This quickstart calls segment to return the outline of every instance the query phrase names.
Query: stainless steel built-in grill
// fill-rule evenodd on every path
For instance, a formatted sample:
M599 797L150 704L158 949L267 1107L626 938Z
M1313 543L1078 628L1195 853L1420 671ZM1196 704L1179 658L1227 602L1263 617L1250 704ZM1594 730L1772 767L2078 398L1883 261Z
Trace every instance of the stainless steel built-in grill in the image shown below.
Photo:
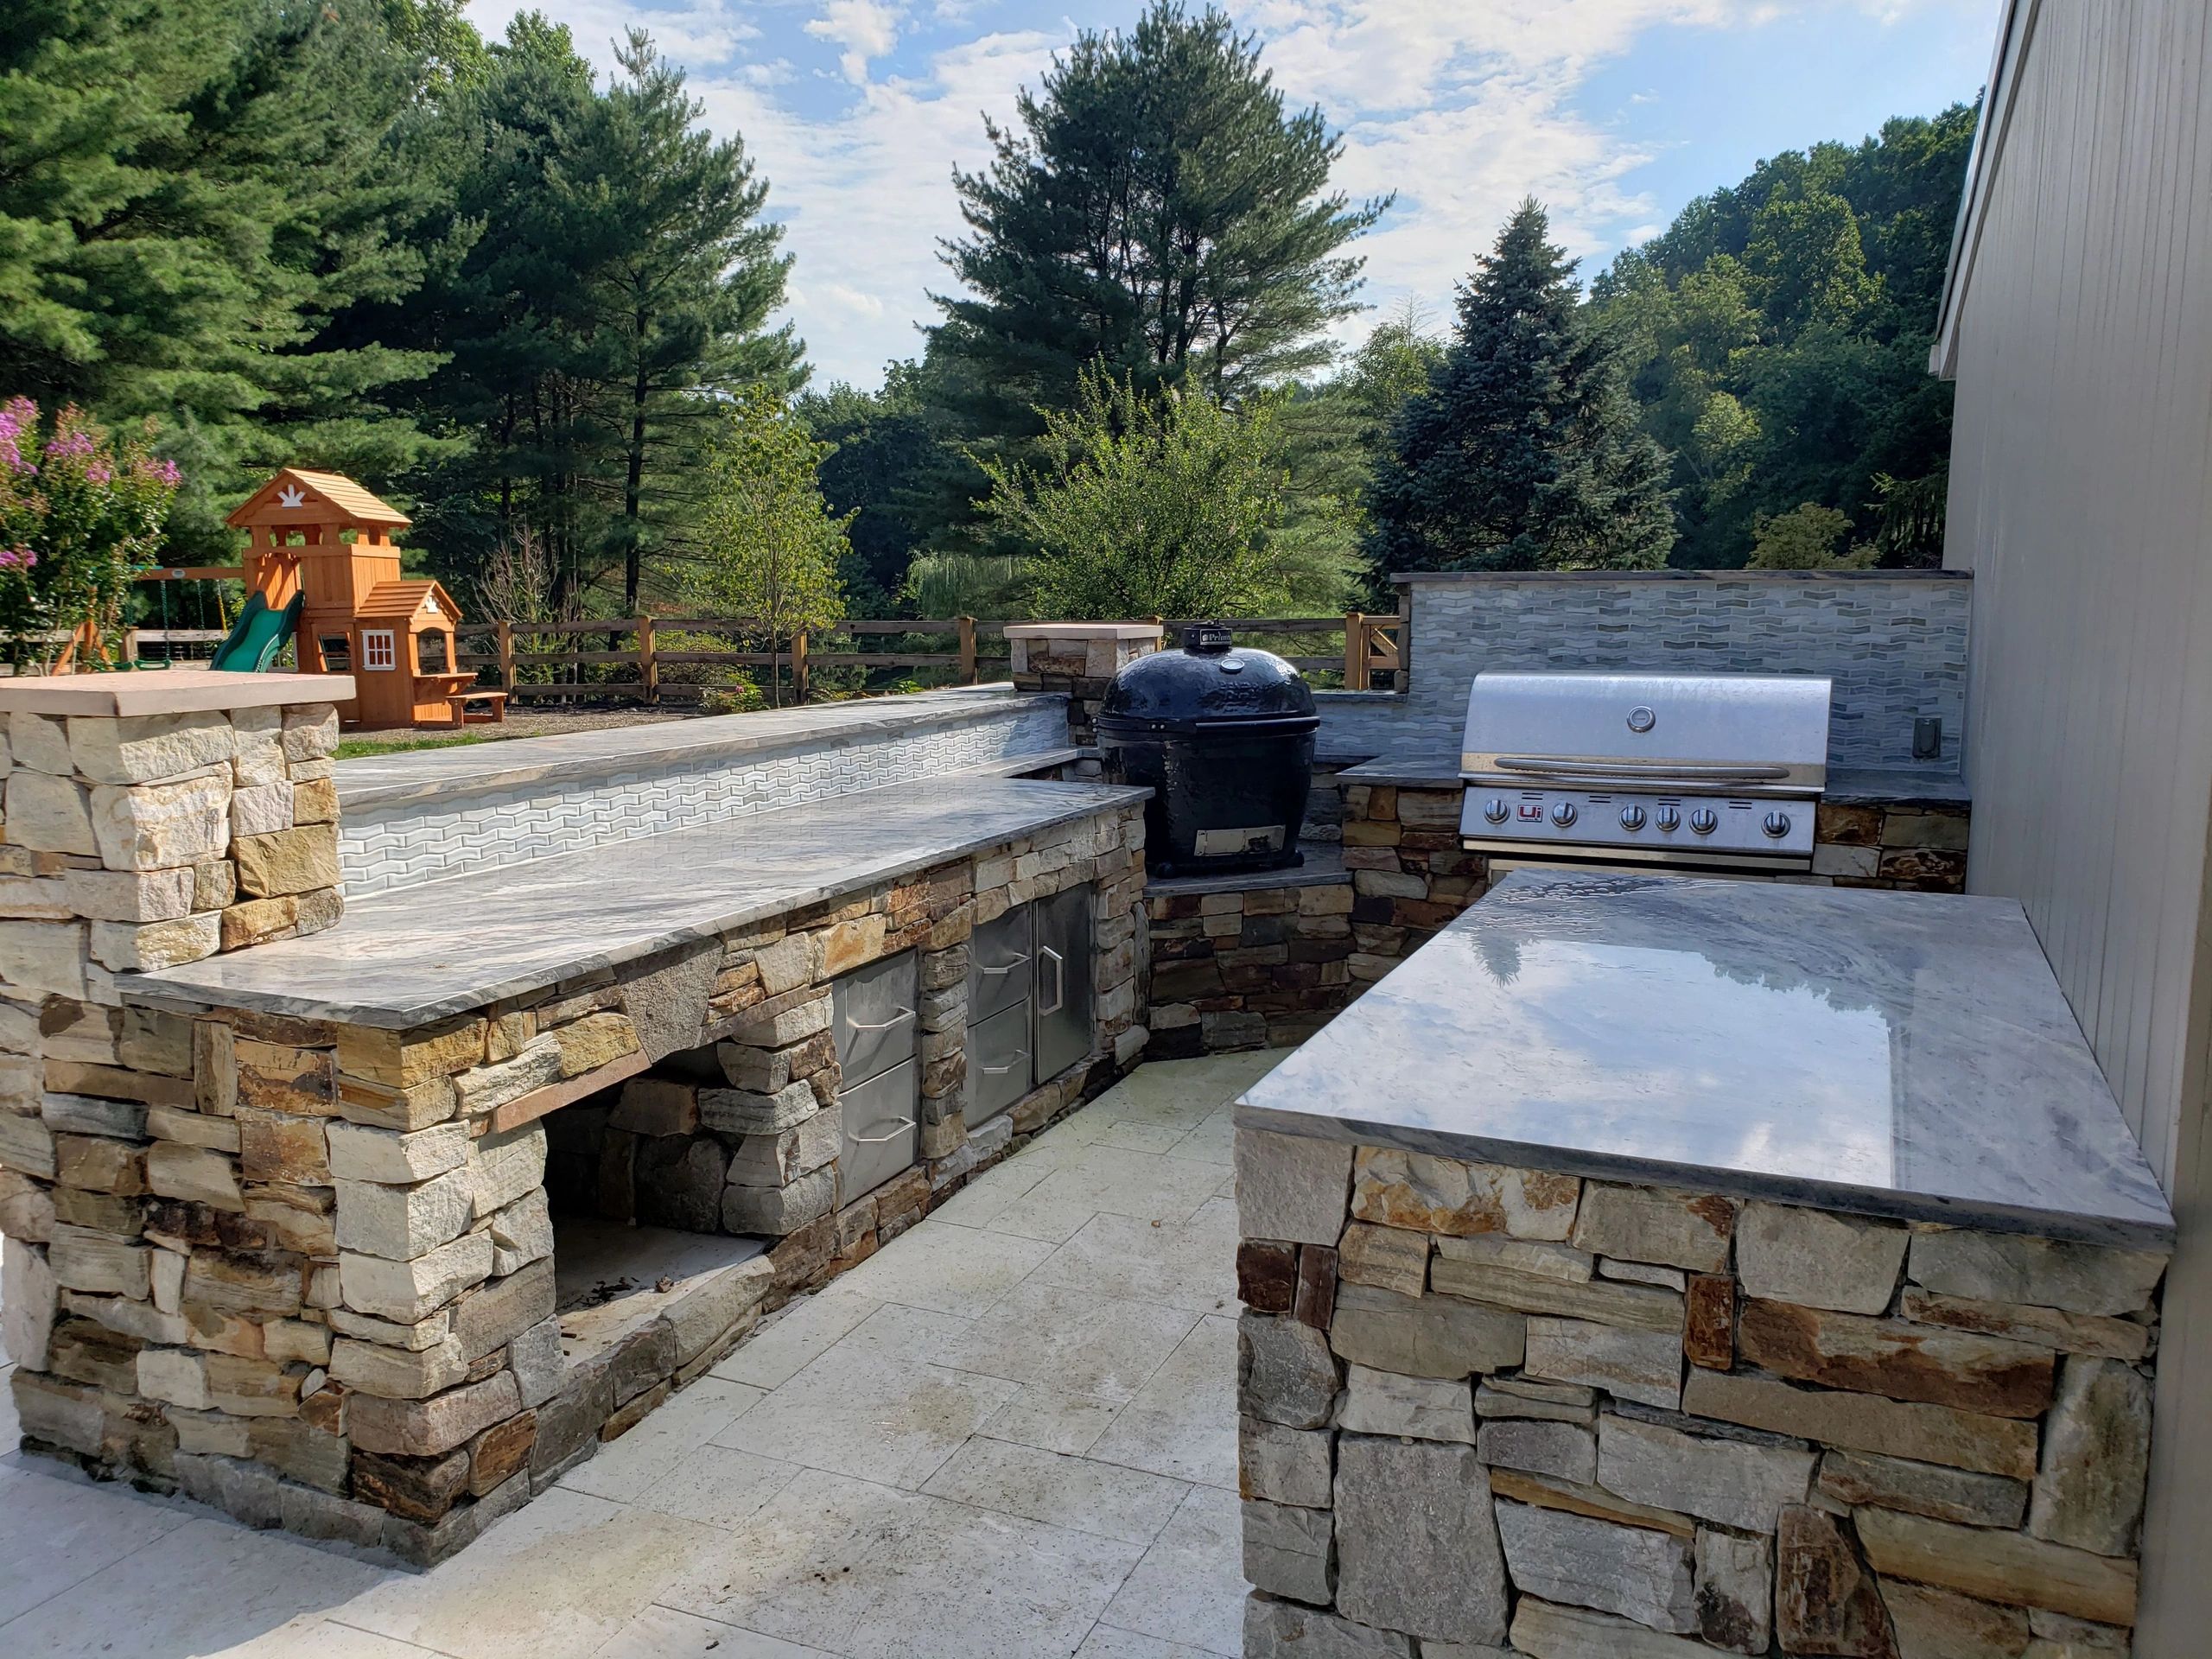
M1461 765L1466 785L1460 831L1468 850L1553 861L1655 863L1710 869L1796 871L1810 867L1816 808L1825 785L1831 684L1827 677L1496 671L1478 674L1471 686Z

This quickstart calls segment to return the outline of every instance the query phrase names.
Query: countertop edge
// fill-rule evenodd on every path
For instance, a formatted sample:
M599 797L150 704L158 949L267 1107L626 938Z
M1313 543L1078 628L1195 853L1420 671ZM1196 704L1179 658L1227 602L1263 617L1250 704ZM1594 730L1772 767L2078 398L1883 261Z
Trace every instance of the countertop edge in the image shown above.
M1021 827L855 866L849 874L806 889L687 921L569 959L558 969L536 969L479 983L467 990L419 1004L348 1003L269 992L193 985L186 976L196 963L150 974L117 974L117 991L126 1005L183 1010L231 1007L385 1029L405 1030L471 1011L714 938L757 921L819 903L1024 836L1140 803L1150 797L1149 788L1088 784L1111 795L1025 818Z
M2172 1252L2177 1237L2174 1223L2149 1224L1891 1192L1875 1192L1842 1184L1496 1139L1471 1134L1422 1129L1255 1107L1240 1096L1231 1109L1234 1127L1589 1178L1711 1192L1725 1196L1796 1204L1886 1219L1983 1229L2119 1248Z

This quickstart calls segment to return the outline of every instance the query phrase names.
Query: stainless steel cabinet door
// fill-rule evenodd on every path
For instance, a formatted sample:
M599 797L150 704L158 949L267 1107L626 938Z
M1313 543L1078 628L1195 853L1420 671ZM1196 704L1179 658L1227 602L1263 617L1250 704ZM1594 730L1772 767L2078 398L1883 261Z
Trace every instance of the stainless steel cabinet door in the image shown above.
M1036 966L1033 999L1036 1080L1045 1082L1081 1061L1090 1052L1093 1029L1092 969L1093 965L1092 888L1084 885L1035 902L1034 938Z
M837 1057L848 1087L916 1055L918 966L916 953L909 950L840 976L833 983L833 1021Z
M1025 1001L969 1026L968 1034L966 1122L970 1130L1007 1109L1030 1090L1033 1076L1029 1004Z
M839 1090L843 1133L841 1203L849 1203L873 1191L914 1164L918 1151L918 1065L910 1058L855 1085L848 1084Z
M969 1014L971 1026L1028 998L1033 960L1031 905L1013 907L994 921L974 927L969 943Z

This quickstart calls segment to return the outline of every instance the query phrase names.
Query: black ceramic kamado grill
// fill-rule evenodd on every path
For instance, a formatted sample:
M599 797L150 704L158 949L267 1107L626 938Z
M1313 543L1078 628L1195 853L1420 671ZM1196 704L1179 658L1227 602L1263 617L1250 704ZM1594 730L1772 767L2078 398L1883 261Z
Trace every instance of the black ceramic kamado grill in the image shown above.
M1119 671L1103 702L1096 723L1107 778L1117 783L1149 786L1154 792L1147 807L1147 862L1157 877L1281 868L1300 862L1296 840L1306 807L1318 719L1310 687L1292 664L1268 652L1234 646L1228 626L1205 622L1185 629L1181 648L1141 657Z

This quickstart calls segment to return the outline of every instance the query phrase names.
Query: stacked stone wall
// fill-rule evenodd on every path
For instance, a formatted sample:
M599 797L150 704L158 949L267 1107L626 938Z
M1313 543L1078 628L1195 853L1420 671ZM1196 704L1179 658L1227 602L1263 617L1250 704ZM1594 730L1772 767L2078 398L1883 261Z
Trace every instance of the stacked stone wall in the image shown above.
M1916 1223L1239 1130L1240 1423L1248 1656L1525 1654L1541 1659L1775 1653L1868 1659L2062 1659L2130 1651L2164 1253Z
M0 1027L12 1089L0 1154L0 1228L10 1236L4 1305L14 1395L28 1446L160 1490L181 1490L247 1521L434 1560L451 1553L703 1371L780 1300L858 1261L1021 1139L1108 1083L1141 1046L1135 961L1143 881L1141 815L1129 809L1055 828L1014 844L738 932L404 1032L212 1007L190 1016L8 988ZM720 1224L778 1240L757 1262L713 1276L588 1363L563 1356L547 1182L550 1117L583 1101L639 1111L606 1178L632 1192L683 1180L694 1137L651 1135L665 1104L623 1085L664 1074L677 1057L725 1054L742 1076L690 1095L690 1110L734 1114L715 1135ZM1090 1057L972 1137L959 1112L964 1012L945 995L969 929L1014 903L1085 881L1096 889L1097 1042ZM896 950L920 950L926 998L924 1161L874 1193L841 1205L836 1165L809 1162L836 1116L834 1060L823 1060L830 978ZM780 1127L744 1116L780 1097L779 1063L809 1097L798 1122Z

